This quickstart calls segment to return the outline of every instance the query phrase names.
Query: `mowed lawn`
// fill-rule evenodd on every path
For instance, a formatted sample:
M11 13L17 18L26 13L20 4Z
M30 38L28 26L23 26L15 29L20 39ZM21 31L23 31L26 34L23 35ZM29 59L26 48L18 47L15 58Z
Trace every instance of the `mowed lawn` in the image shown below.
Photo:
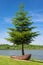
M25 61L17 60L11 58L7 56L0 56L0 65L43 65L43 63L30 61L29 62Z

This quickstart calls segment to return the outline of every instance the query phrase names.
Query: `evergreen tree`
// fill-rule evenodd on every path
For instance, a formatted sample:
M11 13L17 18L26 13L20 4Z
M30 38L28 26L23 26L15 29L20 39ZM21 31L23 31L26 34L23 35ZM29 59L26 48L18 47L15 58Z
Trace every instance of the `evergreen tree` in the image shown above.
M32 27L33 22L31 21L31 17L29 16L27 16L27 12L24 11L24 7L22 6L20 6L20 9L16 14L15 18L12 19L12 23L14 26L14 28L7 28L11 31L8 32L9 36L9 38L6 38L7 40L13 43L18 45L21 44L22 46L22 55L24 55L24 44L28 44L32 42L30 41L33 41L36 36L37 38L38 34L39 33L31 31L36 27Z

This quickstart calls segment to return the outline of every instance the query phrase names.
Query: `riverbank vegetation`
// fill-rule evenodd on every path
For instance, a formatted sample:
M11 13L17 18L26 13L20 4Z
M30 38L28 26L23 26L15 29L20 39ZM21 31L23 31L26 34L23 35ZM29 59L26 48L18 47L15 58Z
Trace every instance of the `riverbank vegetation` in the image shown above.
M43 63L41 62L37 62L30 60L32 61L25 61L21 60L23 61L19 60L16 60L11 58L7 56L0 56L0 65L43 65Z
M0 50L21 50L21 45L14 45L2 44L4 45L0 45ZM33 50L31 49L35 50L34 49L40 50L38 49L43 49L43 46L35 45L24 45L24 49L29 50Z

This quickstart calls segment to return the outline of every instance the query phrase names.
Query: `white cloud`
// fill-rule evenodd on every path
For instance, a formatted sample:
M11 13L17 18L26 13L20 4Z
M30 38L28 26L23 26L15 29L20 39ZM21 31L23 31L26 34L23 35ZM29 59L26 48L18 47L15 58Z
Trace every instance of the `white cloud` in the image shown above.
M33 22L43 22L43 13L42 13L39 11L37 11L33 12L35 11L29 13L33 16L32 17Z
M4 39L9 37L8 36L8 35L6 31L5 32L1 32L0 35L0 44L7 44L11 45L13 44L8 41Z
M11 43L6 40L2 38L0 38L0 44L7 44L12 45L12 43Z
M11 23L12 22L12 18L4 17L6 18L3 18L6 23Z
M34 40L31 44L34 45L43 45L43 35L41 36L42 35L39 36L35 39Z

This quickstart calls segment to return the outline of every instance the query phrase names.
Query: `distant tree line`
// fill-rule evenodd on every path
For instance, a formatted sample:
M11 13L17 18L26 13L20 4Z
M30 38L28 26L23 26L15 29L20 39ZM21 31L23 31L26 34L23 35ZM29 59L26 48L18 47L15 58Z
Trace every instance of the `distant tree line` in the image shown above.
M0 50L21 50L21 45L13 45L4 44L0 45ZM35 45L24 45L24 49L43 49L43 46Z

